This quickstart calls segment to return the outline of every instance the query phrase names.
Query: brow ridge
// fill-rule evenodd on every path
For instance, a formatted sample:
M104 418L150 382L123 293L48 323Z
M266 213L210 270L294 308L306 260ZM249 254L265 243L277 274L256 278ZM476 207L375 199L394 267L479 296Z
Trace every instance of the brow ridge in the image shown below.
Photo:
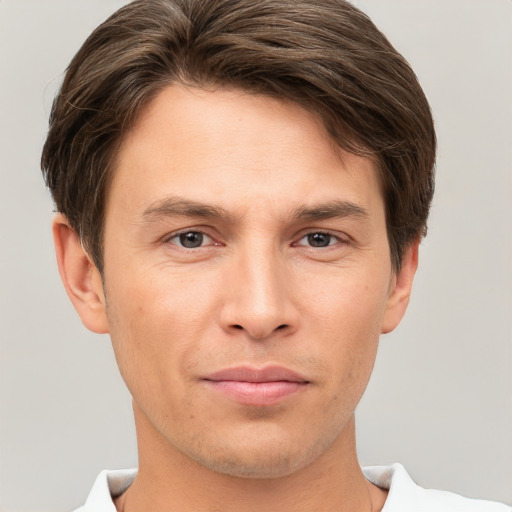
M150 204L145 208L141 215L142 220L159 220L164 217L175 216L182 216L221 219L219 218L229 218L232 216L222 208L214 205L210 205L178 197L167 197Z
M293 218L296 220L307 220L311 221L318 220L324 220L334 218L354 217L367 218L369 215L367 210L361 206L350 201L333 201L327 203L309 206L302 206L296 209L293 214Z
M170 216L181 216L214 219L234 220L234 215L228 212L220 206L207 204L175 196L171 196L154 202L147 206L143 211L141 215L142 220L147 221L157 221ZM307 221L324 220L334 218L355 217L366 218L369 216L367 210L361 206L349 201L343 201L333 201L311 206L304 205L297 208L293 211L292 215L293 221Z

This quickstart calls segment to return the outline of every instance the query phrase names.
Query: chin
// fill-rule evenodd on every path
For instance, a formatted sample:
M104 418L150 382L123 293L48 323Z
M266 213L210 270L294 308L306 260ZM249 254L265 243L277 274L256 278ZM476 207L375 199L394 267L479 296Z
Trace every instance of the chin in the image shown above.
M209 459L198 460L198 462L212 471L234 477L238 478L257 479L272 479L285 477L301 469L308 464L300 457L298 461L296 456L290 456L286 454L265 454L261 453L253 457L249 457L245 454L239 457L226 457L213 460Z
M217 446L207 454L201 453L190 454L188 455L201 465L214 472L238 478L257 479L273 479L285 477L303 469L323 454L334 441L325 439L313 443L309 447L303 443L292 443L289 439L283 442L262 437L256 445L248 446L242 442L234 446Z

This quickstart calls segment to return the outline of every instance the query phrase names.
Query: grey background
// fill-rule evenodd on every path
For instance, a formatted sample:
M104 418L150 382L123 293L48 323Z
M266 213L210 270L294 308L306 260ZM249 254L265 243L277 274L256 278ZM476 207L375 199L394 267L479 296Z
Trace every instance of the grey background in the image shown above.
M432 212L429 235L422 245L419 270L408 316L396 332L383 337L374 376L358 410L358 445L362 464L385 464L401 461L419 484L512 503L512 135L512 2L508 0L360 0L357 4L368 13L415 68L433 108L439 139L437 193ZM123 2L118 0L0 0L0 489L0 512L60 512L82 504L97 473L102 469L137 465L130 399L117 372L108 338L85 331L61 287L55 263L50 231L52 205L37 168L51 102L66 65L90 31Z

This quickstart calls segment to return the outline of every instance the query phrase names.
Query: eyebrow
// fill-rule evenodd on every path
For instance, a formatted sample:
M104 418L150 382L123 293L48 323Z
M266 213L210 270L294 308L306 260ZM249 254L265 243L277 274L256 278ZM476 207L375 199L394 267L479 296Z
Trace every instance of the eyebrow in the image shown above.
M206 204L176 197L166 197L166 198L151 204L145 208L141 215L142 220L151 221L156 221L169 216L181 216L207 218L220 219L232 218L232 215L220 207Z
M293 217L296 220L316 221L337 218L354 217L365 218L369 217L368 211L364 208L350 201L335 201L309 207L307 206L302 206L295 210Z
M196 217L209 219L235 221L235 216L219 206L207 204L177 197L168 197L151 204L145 208L141 215L142 221L157 221L165 217L176 216ZM309 206L302 206L293 211L292 218L296 221L313 221L337 218L353 217L366 218L369 216L367 210L360 206L350 201L333 201L317 205Z

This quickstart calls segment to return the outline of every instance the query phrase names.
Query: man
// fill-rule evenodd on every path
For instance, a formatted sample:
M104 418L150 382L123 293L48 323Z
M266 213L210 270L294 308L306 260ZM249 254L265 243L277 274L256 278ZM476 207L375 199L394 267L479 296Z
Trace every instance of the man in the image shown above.
M204 510L243 511L508 510L504 506L418 488L401 467L359 469L355 447L354 410L370 377L380 334L394 330L405 313L417 264L418 245L424 233L433 189L435 137L429 106L411 69L365 15L343 1L137 1L118 11L92 34L71 63L53 109L49 133L41 165L59 212L53 227L59 267L66 290L87 329L110 334L120 370L133 398L139 450L139 470L100 475L83 510Z

